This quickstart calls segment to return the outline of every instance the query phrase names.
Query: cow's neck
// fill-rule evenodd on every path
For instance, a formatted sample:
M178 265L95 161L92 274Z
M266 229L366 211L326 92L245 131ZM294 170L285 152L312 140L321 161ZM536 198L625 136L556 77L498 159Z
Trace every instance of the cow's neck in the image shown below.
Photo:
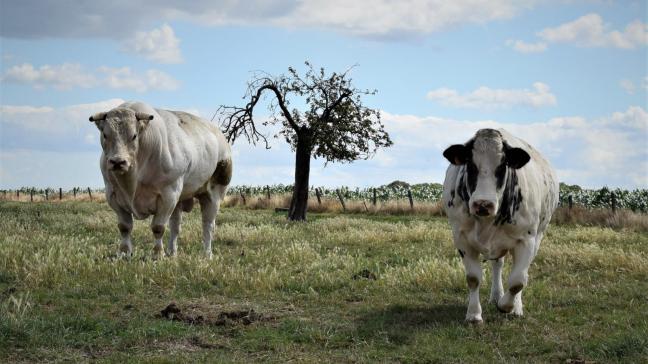
M137 188L137 165L133 165L128 172L120 175L116 174L112 174L111 178L113 183L114 189L122 196L121 200L127 202L129 205L130 210L134 212L133 203L135 197L135 193Z

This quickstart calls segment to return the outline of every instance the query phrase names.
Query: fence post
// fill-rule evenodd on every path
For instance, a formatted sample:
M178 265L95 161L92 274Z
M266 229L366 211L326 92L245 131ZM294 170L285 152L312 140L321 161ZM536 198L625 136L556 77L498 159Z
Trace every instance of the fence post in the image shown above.
M267 195L267 199L270 200L271 198L270 186L268 184L266 187Z
M47 202L49 199L49 190L47 187L45 190L45 196Z
M377 195L376 188L373 188L373 201L372 201L374 206L376 206L377 202Z
M573 198L571 194L569 195L568 196L568 204L569 210L571 210L573 206Z
M319 205L321 205L321 193L319 189L320 188L316 188L315 190L317 199Z
M92 202L92 196L90 187L87 188L87 189L89 196L89 197Z
M366 212L369 212L369 210L365 201L363 199L363 202Z
M240 196L241 196L243 201L243 205L246 205L246 199L244 194L243 191L240 191Z
M16 190L16 196L18 200L20 197L20 190Z
M76 186L74 189L73 187L73 194L75 200L76 198L77 190Z
M341 193L340 193L339 189L336 189L336 192L339 199L343 208L343 211L346 211L346 207L344 201L344 200Z
M411 209L414 209L413 199L412 194L410 189L408 188L407 194L408 192L408 197Z
M616 196L614 192L612 192L611 195L611 202L612 212L615 213L616 211L617 206Z
M62 200L62 188L59 188L59 200Z
M33 187L30 191L30 202L33 202L33 197L34 191Z

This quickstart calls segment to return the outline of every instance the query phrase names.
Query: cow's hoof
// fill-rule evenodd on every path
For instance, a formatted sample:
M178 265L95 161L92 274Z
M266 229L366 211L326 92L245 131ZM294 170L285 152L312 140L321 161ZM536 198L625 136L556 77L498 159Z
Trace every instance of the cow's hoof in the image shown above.
M212 260L213 256L213 255L211 251L209 252L205 252L205 258L208 260Z
M511 313L513 310L513 305L509 305L505 304L502 305L498 303L496 306L499 312L504 313Z
M156 246L154 246L152 257L153 260L160 260L162 257L163 259L164 253L162 247Z
M177 255L177 250L169 250L166 255L168 257L176 257Z
M483 324L483 320L480 314L474 315L467 314L466 319L465 318L466 323L473 325L479 325Z

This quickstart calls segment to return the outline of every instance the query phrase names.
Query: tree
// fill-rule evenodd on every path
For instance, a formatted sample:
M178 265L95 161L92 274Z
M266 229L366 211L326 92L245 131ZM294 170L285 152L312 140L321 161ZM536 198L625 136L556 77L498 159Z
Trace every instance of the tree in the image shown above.
M234 143L238 137L243 136L254 145L261 140L269 150L267 137L261 133L252 113L263 95L268 93L272 96L269 104L270 118L260 125L277 125L281 128L274 137L283 137L291 146L296 155L293 193L288 215L289 220L305 220L308 200L310 165L311 158L324 158L327 162L349 162L360 159L367 159L374 155L378 148L391 146L392 142L381 121L379 111L364 106L362 102L363 96L376 94L377 90L361 90L353 86L349 73L351 68L342 73L326 74L323 67L316 71L309 62L305 62L307 69L303 76L293 67L288 67L288 73L274 76L258 71L248 83L244 99L250 99L244 107L230 106L220 106L220 118L225 134L230 142ZM303 100L304 110L290 109L291 103L296 98Z

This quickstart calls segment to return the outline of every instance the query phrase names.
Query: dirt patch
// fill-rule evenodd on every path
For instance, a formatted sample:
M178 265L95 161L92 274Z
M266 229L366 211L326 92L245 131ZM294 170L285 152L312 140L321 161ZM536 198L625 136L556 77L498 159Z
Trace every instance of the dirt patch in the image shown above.
M155 317L176 321L180 321L188 324L197 325L209 325L220 326L241 324L245 325L249 325L255 322L264 321L270 321L275 320L274 316L256 312L252 309L248 309L232 311L212 312L198 313L200 312L185 312L174 303L170 303Z
M210 343L206 342L201 338L197 336L194 336L189 339L189 343L194 346L204 349L227 349L228 347L224 345L220 344Z
M354 280L364 279L375 280L377 279L377 276L372 272L367 269L363 269L363 270L353 275L352 278Z

